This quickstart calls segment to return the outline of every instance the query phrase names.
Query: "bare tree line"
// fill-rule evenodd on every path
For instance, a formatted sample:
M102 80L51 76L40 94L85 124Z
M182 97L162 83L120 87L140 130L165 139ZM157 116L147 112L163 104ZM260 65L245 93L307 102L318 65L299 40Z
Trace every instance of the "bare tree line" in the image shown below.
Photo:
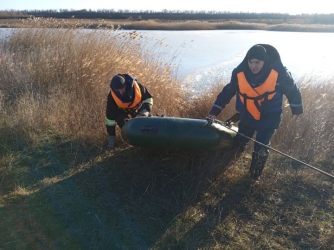
M98 18L103 19L120 19L143 20L155 19L162 20L199 20L206 21L210 20L214 21L225 20L276 20L286 21L301 20L305 23L324 24L334 24L334 14L304 14L292 15L284 13L262 13L240 12L230 12L208 11L195 11L191 10L187 11L173 10L164 10L160 11L146 10L137 11L108 9L94 10L87 9L77 10L73 10L63 9L55 10L49 9L51 10L10 10L0 11L0 19L15 18L44 17L45 18L67 18L90 19Z

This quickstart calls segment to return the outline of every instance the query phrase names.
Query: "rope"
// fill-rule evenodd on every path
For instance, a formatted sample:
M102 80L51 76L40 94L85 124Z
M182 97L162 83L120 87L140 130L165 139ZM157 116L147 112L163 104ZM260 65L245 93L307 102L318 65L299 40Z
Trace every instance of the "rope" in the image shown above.
M264 144L237 131L226 125L222 122L216 119L213 119L209 117L206 117L207 121L211 124L214 122L219 124L232 131L254 142L259 144L264 147L282 155L288 158L304 165L325 175L334 179L334 176L322 170L311 165L301 161L282 152L269 146Z

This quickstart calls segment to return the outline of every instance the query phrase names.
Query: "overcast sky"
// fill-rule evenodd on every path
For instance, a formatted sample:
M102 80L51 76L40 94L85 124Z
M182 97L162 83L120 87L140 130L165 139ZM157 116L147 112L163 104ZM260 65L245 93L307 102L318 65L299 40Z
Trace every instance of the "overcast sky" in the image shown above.
M170 10L193 10L198 11L205 10L209 11L211 10L232 12L279 13L297 14L308 13L334 13L334 8L332 5L331 0L318 0L314 1L308 0L282 0L278 1L264 0L258 0L254 1L246 0L171 0L162 1L156 0L57 0L53 1L47 0L0 0L0 10L44 10L75 9L73 10L87 9L98 10L98 9L131 10L149 10L160 11L165 9Z

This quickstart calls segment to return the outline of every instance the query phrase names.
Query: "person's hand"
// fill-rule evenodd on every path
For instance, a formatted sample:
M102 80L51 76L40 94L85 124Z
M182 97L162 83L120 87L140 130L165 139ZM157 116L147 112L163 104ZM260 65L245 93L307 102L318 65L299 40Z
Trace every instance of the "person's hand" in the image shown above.
M208 117L207 115L205 119L207 120L207 124L212 125L212 124L214 121L216 117L215 115L209 114Z
M149 112L145 109L144 109L139 112L138 117L145 117L149 116Z
M210 113L207 117L212 119L216 119L216 116L211 114Z
M149 113L147 112L142 112L144 113L140 113L139 112L138 117L145 117L149 116Z

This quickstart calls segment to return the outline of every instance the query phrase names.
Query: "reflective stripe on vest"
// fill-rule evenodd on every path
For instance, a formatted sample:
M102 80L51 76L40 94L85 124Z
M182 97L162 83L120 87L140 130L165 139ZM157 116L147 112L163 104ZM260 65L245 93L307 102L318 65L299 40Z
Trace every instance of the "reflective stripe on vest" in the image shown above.
M256 120L260 120L261 112L261 105L263 101L272 99L276 92L275 89L277 81L278 75L277 71L272 69L268 77L264 83L258 87L254 88L249 84L243 72L238 73L237 75L239 86L239 96L243 104L247 110Z
M133 85L134 91L134 96L135 94L134 101L132 102L124 102L120 99L117 96L114 92L115 91L111 90L111 94L116 103L119 108L128 109L135 109L139 106L141 102L142 96L139 86L135 80Z

